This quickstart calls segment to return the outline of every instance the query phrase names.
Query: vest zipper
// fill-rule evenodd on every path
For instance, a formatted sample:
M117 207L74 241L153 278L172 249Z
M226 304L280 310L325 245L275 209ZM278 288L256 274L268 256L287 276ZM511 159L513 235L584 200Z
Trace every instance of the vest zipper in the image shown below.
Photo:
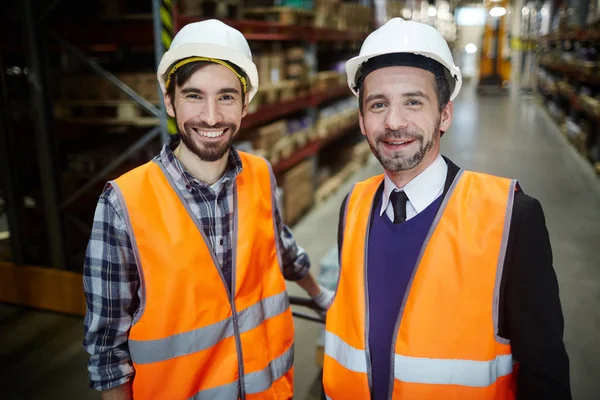
M234 208L233 218L234 230L232 244L232 278L231 291L228 287L222 271L221 266L216 257L215 251L212 247L212 242L208 240L200 223L194 215L185 199L179 191L172 177L166 170L162 163L157 163L173 189L177 194L181 202L196 226L207 246L211 257L227 293L232 311L232 317L236 347L238 358L239 390L238 389L239 399L244 400L246 395L245 388L243 358L240 333L237 317L237 312L234 301L235 289L236 247L233 243L237 243L237 214L235 211L237 208L237 188L236 181L233 182ZM218 195L216 195L215 206L217 201Z
M245 390L244 367L244 363L239 326L237 312L234 300L235 296L236 280L237 246L236 246L238 234L238 213L236 212L238 203L237 194L237 186L236 181L234 181L233 194L233 224L232 247L232 264L231 279L230 302L232 309L232 316L236 348L238 355L239 383L239 394L241 400L245 400L246 394Z
M365 297L364 295L365 305L365 353L367 369L368 386L371 399L372 397L372 366L371 362L369 340L370 336L369 327L369 302L368 279L368 256L369 252L368 241L372 224L368 223L365 239L364 266L364 289ZM371 221L373 213L372 211L374 204L372 205L368 221Z
M395 376L395 349L399 330L404 311L416 273L429 242L439 222L456 186L460 179L464 171L461 169L456 176L444 198L437 212L433 222L425 240L422 246L405 292L392 337L390 373L390 383L388 391L388 399L392 400Z

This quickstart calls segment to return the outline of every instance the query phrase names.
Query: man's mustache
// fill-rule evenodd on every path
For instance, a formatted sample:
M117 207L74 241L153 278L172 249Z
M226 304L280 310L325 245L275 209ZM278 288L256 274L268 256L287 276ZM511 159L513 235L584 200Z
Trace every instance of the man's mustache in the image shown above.
M422 140L423 136L415 133L402 130L386 130L385 132L378 135L377 137L377 141L382 141L399 140L403 141Z
M235 124L227 123L218 123L214 125L210 125L204 122L198 121L189 121L183 124L186 129L221 129L230 128L231 130L235 130L236 125Z

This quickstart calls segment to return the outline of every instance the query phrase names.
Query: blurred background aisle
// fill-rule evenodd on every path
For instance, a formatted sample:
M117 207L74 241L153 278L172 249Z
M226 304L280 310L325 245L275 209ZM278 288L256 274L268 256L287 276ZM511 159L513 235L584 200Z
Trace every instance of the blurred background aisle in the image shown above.
M570 356L574 399L596 400L600 391L600 176L600 2L596 0L516 1L445 1L233 0L123 1L25 0L5 8L0 53L0 380L5 388L2 399L96 399L100 395L87 387L86 354L82 348L84 304L81 271L96 202L105 182L150 159L173 131L163 109L155 75L156 63L175 32L188 22L216 17L244 32L250 43L260 76L260 88L243 123L236 146L269 159L275 171L285 219L312 260L314 272L327 285L336 271L336 233L340 203L354 182L382 172L358 128L357 103L345 83L344 62L358 53L361 42L371 31L395 16L430 23L444 34L464 75L465 88L456 100L453 126L442 140L442 152L462 167L519 179L525 191L542 201L550 231L565 317L565 339ZM296 318L296 399L320 399L321 324ZM300 295L296 285L290 285L290 294Z

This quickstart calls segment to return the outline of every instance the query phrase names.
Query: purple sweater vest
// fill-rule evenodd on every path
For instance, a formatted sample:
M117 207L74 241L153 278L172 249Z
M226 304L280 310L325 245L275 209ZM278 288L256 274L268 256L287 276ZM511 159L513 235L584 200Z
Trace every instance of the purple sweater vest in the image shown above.
M368 260L367 273L369 308L368 337L372 371L372 400L387 400L390 387L390 380L393 336L396 323L407 287L415 266L421 249L432 224L442 199L441 195L428 207L416 216L399 225L394 225L389 219L385 213L380 217L378 212L381 208L381 197L376 206L368 241Z

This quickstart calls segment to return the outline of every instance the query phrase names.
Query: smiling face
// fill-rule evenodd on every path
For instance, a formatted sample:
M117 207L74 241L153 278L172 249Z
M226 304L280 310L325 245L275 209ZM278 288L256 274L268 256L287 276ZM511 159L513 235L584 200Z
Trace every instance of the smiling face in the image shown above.
M440 130L445 131L449 128L452 118L452 105L450 101L440 113L438 103L435 76L430 72L419 68L403 66L379 68L367 75L361 87L363 103L360 121L361 131L367 138L373 152L383 167L391 173L416 169L423 170L432 163L440 152Z
M176 119L177 126L183 143L187 148L202 160L211 162L219 160L226 156L239 130L241 119L247 114L247 101L243 101L241 83L238 77L226 67L218 64L207 64L195 70L188 80L180 86L176 85L174 92L165 96L165 103L168 114Z

